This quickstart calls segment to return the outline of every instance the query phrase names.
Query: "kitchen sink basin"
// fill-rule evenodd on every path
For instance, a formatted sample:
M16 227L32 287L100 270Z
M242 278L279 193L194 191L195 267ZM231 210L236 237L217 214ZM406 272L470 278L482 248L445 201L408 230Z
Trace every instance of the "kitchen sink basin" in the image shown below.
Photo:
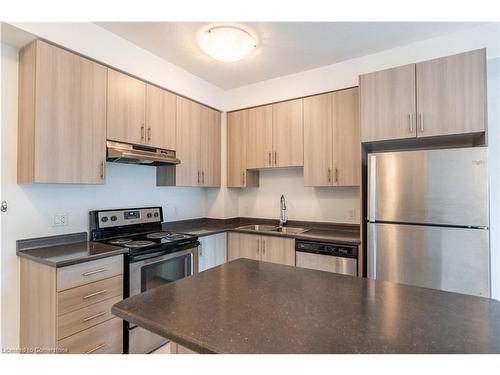
M261 232L272 232L286 234L298 234L303 233L310 229L306 228L292 227L281 227L269 225L248 225L244 226L242 226L237 228L237 229Z
M278 227L271 225L245 225L247 226L242 226L237 228L237 229L264 232L274 231Z
M290 227L277 227L273 229L270 231L286 234L300 234L305 232L309 230L308 228Z

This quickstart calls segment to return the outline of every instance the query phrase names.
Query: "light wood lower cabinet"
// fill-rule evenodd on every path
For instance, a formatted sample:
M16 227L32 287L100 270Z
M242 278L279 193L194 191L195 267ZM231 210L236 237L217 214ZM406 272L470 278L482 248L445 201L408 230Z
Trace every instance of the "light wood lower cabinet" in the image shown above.
M201 272L219 265L227 262L227 240L226 233L220 233L215 235L200 237L199 240L200 244L198 252L199 258L198 262L199 266L199 272Z
M106 84L107 68L90 60L42 41L36 40L20 51L19 60L18 171L17 175L18 183L26 184L39 183L95 184L105 183L106 137Z
M170 344L170 354L200 354L198 353L193 351L181 345L171 341Z
M240 258L245 258L295 266L295 240L291 238L274 236L259 235L228 232L228 261L234 260Z
M59 268L50 267L21 257L21 296L20 347L29 353L123 353L123 321L111 315L111 306L123 299L123 256L119 255L85 263Z

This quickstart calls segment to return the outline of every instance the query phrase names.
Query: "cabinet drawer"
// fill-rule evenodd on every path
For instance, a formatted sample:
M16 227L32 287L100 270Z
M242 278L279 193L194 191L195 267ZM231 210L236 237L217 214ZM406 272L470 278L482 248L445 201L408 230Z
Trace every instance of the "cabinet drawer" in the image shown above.
M57 276L57 290L60 291L86 284L118 275L123 274L123 256L121 255L111 257L83 263L58 269Z
M58 305L57 312L59 316L85 307L112 297L122 296L123 292L123 275L119 275L117 276L87 284L60 292L57 295L57 301Z
M68 337L62 340L58 341L58 348L68 354L119 354L123 352L123 321L117 318L113 318L105 322Z
M121 295L113 298L93 304L84 308L74 311L58 317L58 323L57 336L59 340L96 325L112 318L111 307L116 303L122 300Z

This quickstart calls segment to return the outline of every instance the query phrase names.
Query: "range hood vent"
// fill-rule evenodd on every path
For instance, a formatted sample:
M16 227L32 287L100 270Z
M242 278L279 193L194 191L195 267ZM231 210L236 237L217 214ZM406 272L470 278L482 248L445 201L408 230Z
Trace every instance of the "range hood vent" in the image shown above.
M131 164L136 164L152 166L175 165L180 163L180 160L176 158L176 152L172 150L161 149L152 147L122 143L111 141L107 141L107 160L111 162L115 162Z

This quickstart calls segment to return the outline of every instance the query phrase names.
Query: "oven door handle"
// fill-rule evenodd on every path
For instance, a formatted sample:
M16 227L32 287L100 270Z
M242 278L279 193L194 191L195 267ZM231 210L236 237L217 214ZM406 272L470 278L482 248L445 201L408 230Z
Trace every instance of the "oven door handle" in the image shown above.
M198 241L194 242L185 243L179 250L173 252L165 251L164 250L155 252L147 253L143 254L129 255L129 261L132 263L140 261L144 261L149 259L161 257L166 257L162 259L167 259L171 256L172 258L180 255L184 252L186 252L191 249L195 249L199 246L199 242Z

